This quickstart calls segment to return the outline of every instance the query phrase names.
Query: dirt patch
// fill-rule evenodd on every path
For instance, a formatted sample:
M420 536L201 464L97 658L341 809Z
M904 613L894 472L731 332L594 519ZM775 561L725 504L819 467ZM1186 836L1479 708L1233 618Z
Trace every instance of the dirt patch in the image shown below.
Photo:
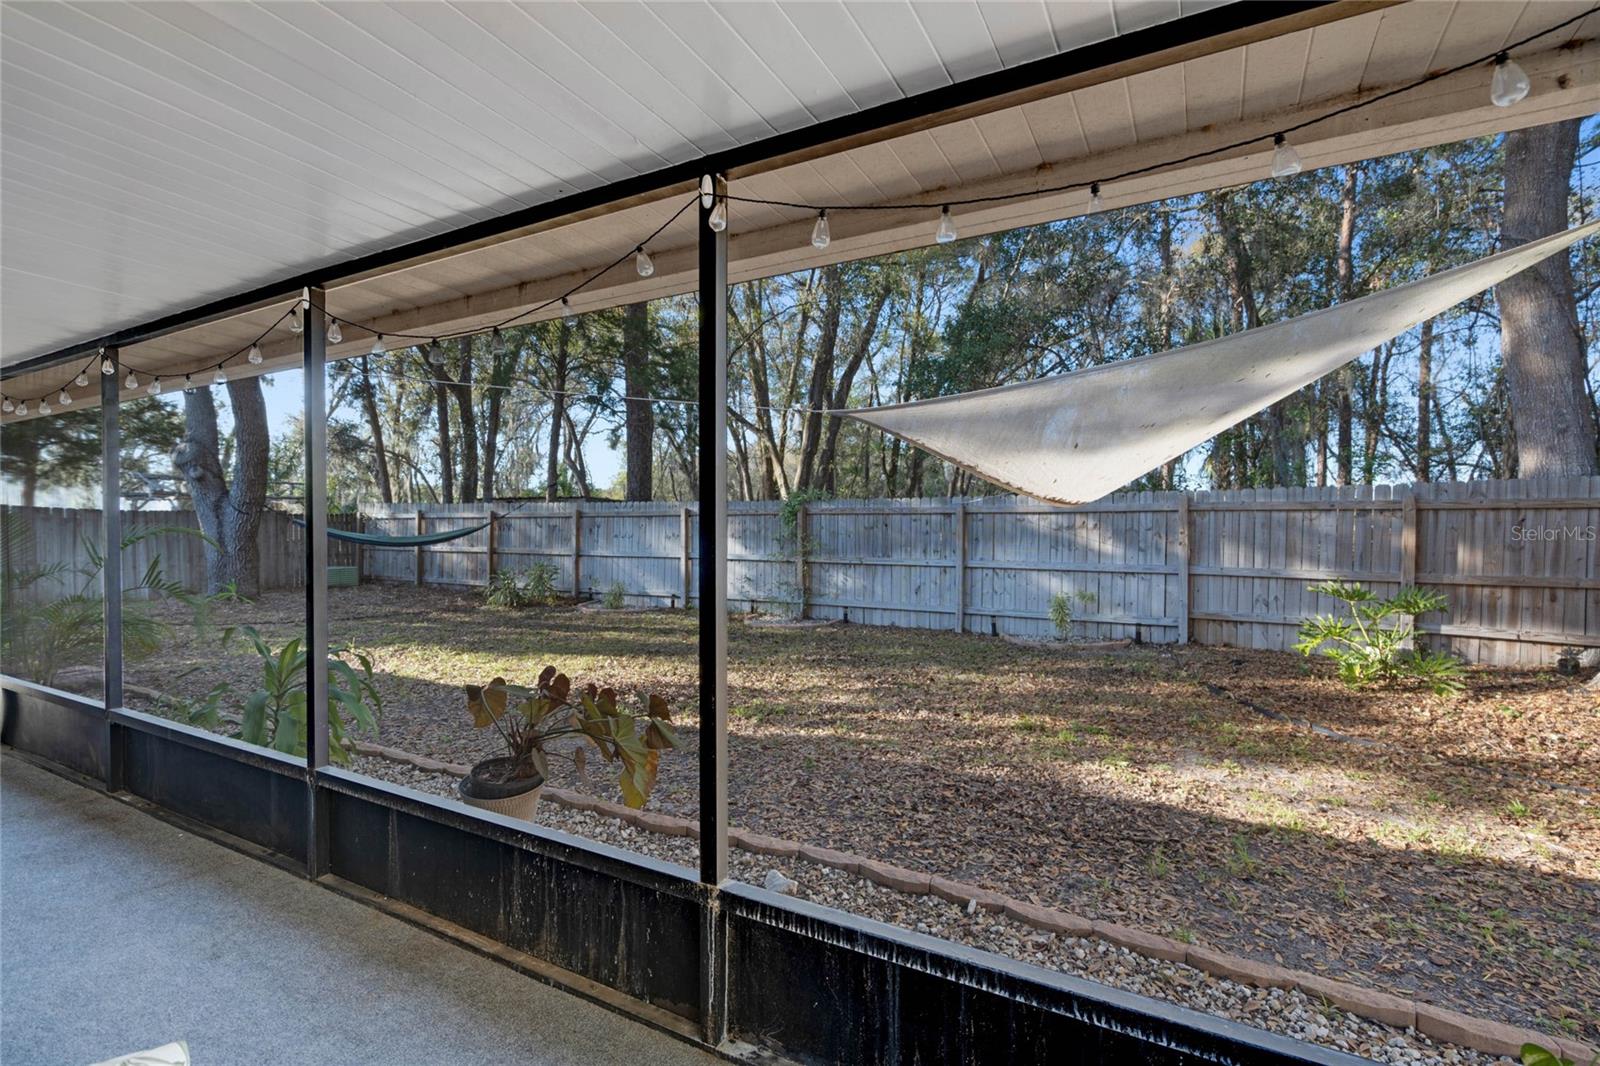
M1288 654L1209 648L1037 649L975 635L840 625L812 630L734 625L730 634L730 792L736 825L863 854L1076 912L1592 1042L1599 1036L1600 801L1583 793L1545 788L1530 779L1584 786L1600 780L1600 707L1579 681L1548 671L1469 671L1467 694L1453 701L1418 692L1350 692L1322 665ZM696 810L695 617L683 612L487 611L469 594L367 586L332 593L332 635L372 650L387 705L381 742L458 763L493 754L493 737L470 729L459 686L499 676L528 680L548 661L581 682L609 682L631 701L655 690L679 707L685 750L668 755L652 807L687 816ZM130 666L130 681L198 696L224 677L252 685L260 670L252 655L176 644L159 658ZM298 631L301 599L283 593L240 612L281 639ZM1251 710L1235 696L1376 744L1351 744ZM572 787L571 768L557 767L554 784ZM592 766L587 791L603 792L604 780Z

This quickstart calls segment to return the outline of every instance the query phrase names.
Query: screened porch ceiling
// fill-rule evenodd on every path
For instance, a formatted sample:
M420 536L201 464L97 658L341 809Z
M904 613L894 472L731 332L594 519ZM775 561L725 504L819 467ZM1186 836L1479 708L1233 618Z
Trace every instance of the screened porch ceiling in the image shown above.
M1417 0L1399 5L1331 4L1287 19L1074 76L1054 85L728 173L733 196L860 205L925 201L928 212L862 211L830 215L833 242L821 252L809 242L814 211L732 203L729 279L737 281L931 244L941 201L1053 186L1160 163L1307 119L1486 53L1588 9L1588 3ZM252 281L273 228L307 229L305 220L252 203L198 202L187 226L154 239L163 205L144 200L109 234L86 229L38 197L13 199L13 169L28 190L46 137L30 127L14 160L11 96L16 50L10 16L6 30L6 362L127 324L115 308L139 307L135 320L198 303L202 297ZM1121 3L1107 5L994 4L964 33L942 24L956 5L825 5L853 28L825 52L831 90L785 81L819 54L781 65L783 48L747 25L740 54L759 53L763 77L786 82L787 96L753 94L740 108L769 109L742 126L726 119L710 139L674 141L641 116L638 132L660 140L629 166L716 147L718 137L753 136L920 88L926 80L955 78L1189 12L1189 5ZM595 269L627 253L693 196L686 181L613 205L328 285L328 310L386 333L451 333L483 327L558 296ZM1593 16L1517 52L1534 85L1530 97L1508 110L1489 104L1487 67L1466 70L1294 135L1307 168L1342 163L1600 111L1600 76ZM287 291L259 307L123 349L127 363L174 381L244 347L278 317L297 293ZM695 212L690 209L650 244L656 274L641 279L629 259L571 298L578 313L688 291L695 287ZM1104 186L1108 209L1266 177L1271 147L1258 145ZM955 210L962 237L1079 215L1088 208L1087 193L1072 191ZM280 326L263 343L263 364L229 363L230 376L298 365L300 341ZM60 284L50 273L130 279L162 274L149 285L124 284L120 302ZM7 395L37 395L60 386L83 361L19 375L5 384ZM563 35L566 51L616 46L619 33L643 49L638 28L616 22L588 43ZM520 195L512 206L622 172L602 167ZM447 140L418 122L413 141L428 159L451 155ZM365 353L372 333L349 327L330 357ZM809 12L789 23L789 34L841 32ZM317 201L278 181L277 195L309 213ZM724 90L756 74L732 63L720 73ZM355 220L322 218L322 236L356 231ZM166 33L145 16L128 16L124 32ZM722 26L749 17L741 5L717 6ZM718 53L704 33L675 37L700 43L705 61ZM876 82L854 65L875 55ZM639 82L636 108L657 98ZM344 239L342 259L367 246ZM985 29L978 59L968 37ZM454 118L479 114L462 99ZM94 381L76 397L93 403ZM29 43L30 68L42 44ZM560 315L553 307L525 320ZM484 121L501 121L502 103Z

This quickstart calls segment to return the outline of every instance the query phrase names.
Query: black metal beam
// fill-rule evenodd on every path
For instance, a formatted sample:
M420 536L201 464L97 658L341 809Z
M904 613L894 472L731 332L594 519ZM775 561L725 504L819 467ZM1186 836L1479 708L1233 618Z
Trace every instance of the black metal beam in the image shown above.
M492 239L566 216L697 180L704 173L724 174L878 132L1104 68L1231 33L1246 31L1323 7L1346 6L1354 12L1372 7L1343 0L1278 0L1272 3L1231 3L1047 57L903 98L678 164L414 240L399 239L392 247L261 282L246 290L14 363L0 370L0 380L82 356L97 345L133 346L205 321L234 314L310 286L326 286L479 241Z
M102 477L102 522L101 547L103 554L101 577L104 617L103 672L103 701L107 708L121 707L123 700L121 539L120 502L120 376L119 353L115 347L106 348L103 357L112 361L113 373L99 375L100 393Z

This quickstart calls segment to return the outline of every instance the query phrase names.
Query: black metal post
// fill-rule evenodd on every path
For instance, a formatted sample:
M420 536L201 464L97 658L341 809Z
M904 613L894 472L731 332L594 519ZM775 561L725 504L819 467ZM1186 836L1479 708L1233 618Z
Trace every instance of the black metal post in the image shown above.
M699 212L699 314L698 423L700 502L698 536L699 558L699 785L701 882L718 885L727 878L727 776L726 651L727 647L726 578L727 503L726 494L727 230L713 231L707 223L712 209L703 200Z
M103 702L108 711L123 705L122 606L120 490L120 356L116 347L102 350L102 359L112 360L113 373L100 375L102 467L102 521L101 548L103 555L101 582L103 601ZM122 787L118 731L107 715L106 783L108 791L120 791Z
M728 966L726 945L727 921L722 913L718 888L728 876L727 719L726 678L727 626L726 596L727 492L726 488L727 302L727 230L713 231L708 224L715 199L702 196L699 213L699 347L698 392L699 480L698 575L700 879L708 890L702 915L701 990L702 1024L705 1041L715 1047L725 1038ZM719 178L711 186L716 193L724 188Z
M316 793L316 771L329 763L327 659L329 636L327 605L326 385L326 343L325 294L320 287L305 288L302 299L305 478L306 648L307 673L306 756L310 820L307 854L308 875L315 878L325 871L327 862L327 817Z

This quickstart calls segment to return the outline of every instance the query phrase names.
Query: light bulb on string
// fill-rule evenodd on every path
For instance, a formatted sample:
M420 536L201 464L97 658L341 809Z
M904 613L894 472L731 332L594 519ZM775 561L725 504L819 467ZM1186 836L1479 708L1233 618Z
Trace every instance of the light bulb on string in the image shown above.
M125 389L134 390L139 387L139 379L134 371L130 369L125 378L123 384Z
M957 240L957 231L952 219L948 205L941 207L940 221L935 235L937 243L949 243Z
M827 248L831 241L831 232L826 209L820 210L811 235L811 244L819 250Z
M16 409L16 405L9 397L5 397L0 403L0 412L8 414L13 413Z
M1274 134L1274 150L1271 169L1272 176L1276 178L1288 177L1301 172L1302 162L1296 150L1288 142L1284 133Z
M253 365L260 365L263 361L263 356L259 344L253 343L248 350L247 361Z
M100 364L100 371L102 375L109 376L114 375L116 371L115 363L109 355L103 355Z
M153 396L159 394L162 388L160 376L156 376L150 381L146 388L147 393Z
M386 353L383 343L383 338L381 334L375 334L372 346L369 353L371 356L378 357L384 356Z
M223 368L219 366L213 375L212 384L220 386L226 384L228 380L227 376Z
M195 390L195 385L190 374L185 373L183 380L183 391L187 394L192 394Z
M490 345L491 353L497 357L506 355L506 342L499 326L494 326L491 331Z
M28 414L28 401L22 400L16 407L16 414L24 416Z
M636 248L635 264L638 275L647 278L653 275L655 271L655 266L652 259L642 245Z
M727 228L728 221L726 199L718 198L708 217L707 224L709 229L715 232L721 232Z
M86 371L82 371L74 378L74 384L78 387L82 388L88 386L88 377Z
M442 367L445 362L445 355L443 347L438 339L434 339L431 343L428 352L428 360L433 366Z
M1101 188L1099 182L1093 182L1090 187L1089 211L1092 213L1097 213L1103 210L1103 201L1101 193Z
M73 398L67 390L63 387L58 396L58 404L62 406L70 406L73 402Z
M303 333L303 325L301 315L298 309L289 315L289 333L297 335Z
M47 401L41 400L39 404L39 413L43 415L51 414L53 410Z
M1496 107L1510 107L1526 98L1530 91L1531 85L1528 75L1507 53L1501 53L1495 58L1490 90L1490 100Z
M341 343L343 339L342 332L339 321L331 316L329 316L329 323L326 334L326 339L329 344L336 344Z
M572 307L568 298L564 295L560 300L564 323L569 326L576 325L577 314Z

